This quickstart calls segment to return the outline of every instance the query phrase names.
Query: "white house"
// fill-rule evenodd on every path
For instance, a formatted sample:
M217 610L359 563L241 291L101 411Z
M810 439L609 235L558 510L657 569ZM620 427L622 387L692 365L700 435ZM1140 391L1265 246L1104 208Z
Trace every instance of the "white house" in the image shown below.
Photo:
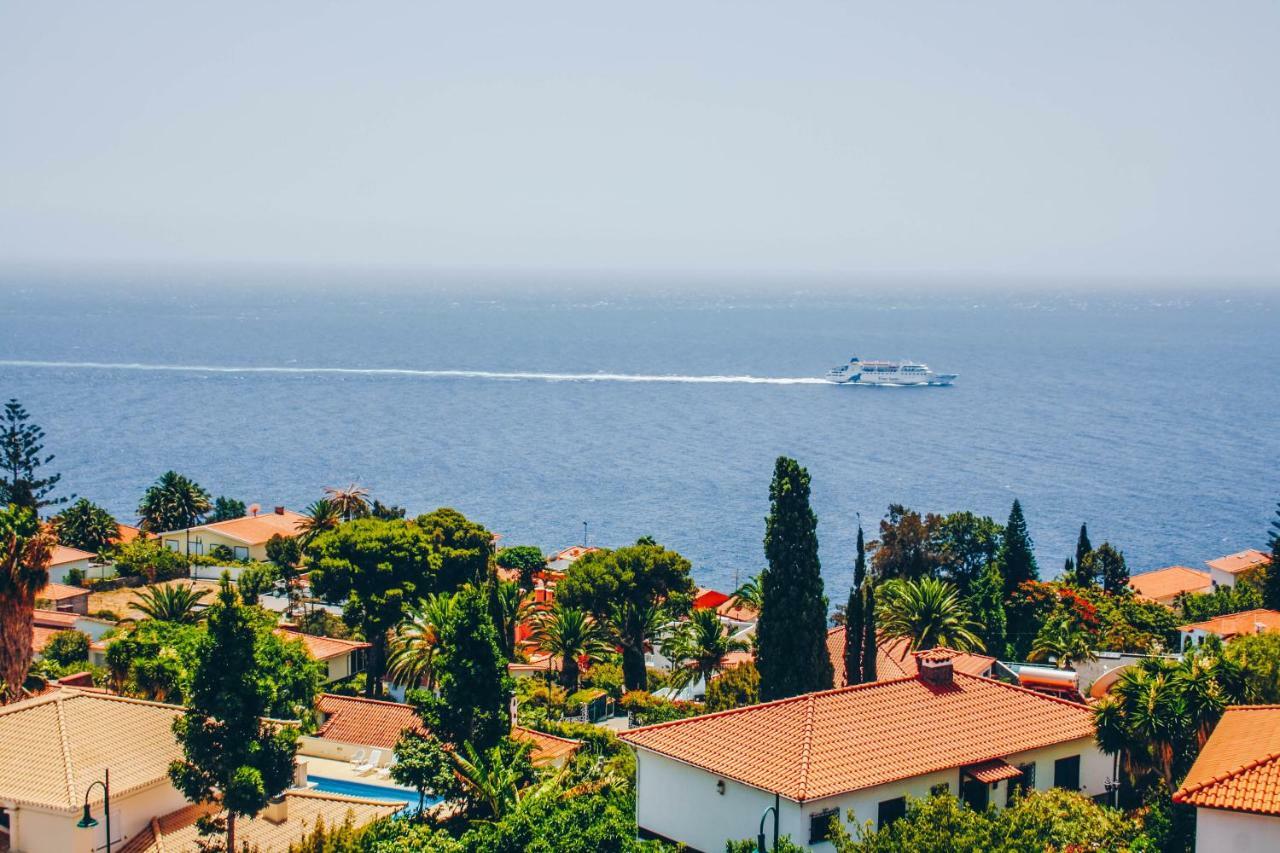
M1238 613L1223 615L1200 622L1179 626L1178 630L1182 639L1181 648L1185 650L1195 645L1202 644L1208 635L1214 635L1226 642L1240 635L1280 630L1280 611L1264 609L1255 609Z
M1018 789L1071 788L1090 796L1103 796L1113 762L1096 747L1090 710L1086 706L954 670L950 657L919 658L919 675L859 685L631 730L620 735L637 753L637 821L642 834L683 843L701 852L723 850L727 841L754 838L767 809L776 809L779 834L816 849L831 849L826 839L833 816L847 823L882 825L903 815L908 798L949 790L979 808L991 803L1003 807ZM766 834L772 835L772 812L765 821Z
M325 683L328 684L348 678L364 670L366 663L365 657L371 646L368 642L310 635L285 627L276 628L275 633L283 639L301 641L311 656L325 666Z
M56 584L66 584L69 573L74 569L78 569L88 577L90 567L96 558L96 554L62 545L57 545L53 548L48 568L49 574L49 582Z
M236 560L266 560L266 544L275 534L290 538L298 535L298 524L305 519L304 515L276 506L273 512L255 513L239 518L205 524L186 529L163 532L155 535L165 547L176 552L207 556L216 545L229 550Z
M1257 853L1280 850L1280 706L1235 706L1227 709L1173 799L1196 807L1196 853Z
M1206 561L1211 578L1215 586L1234 586L1238 579L1263 568L1269 564L1269 555L1259 550L1249 549L1237 553Z

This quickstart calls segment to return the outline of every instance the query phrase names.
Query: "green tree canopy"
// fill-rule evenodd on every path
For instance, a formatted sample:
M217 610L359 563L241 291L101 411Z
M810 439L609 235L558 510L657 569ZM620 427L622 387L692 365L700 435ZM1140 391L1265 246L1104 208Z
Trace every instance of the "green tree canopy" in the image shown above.
M367 669L366 696L376 697L382 694L381 682L385 669L388 632L402 621L411 606L425 597L435 586L439 560L422 528L405 521L385 521L367 517L348 522L319 535L311 545L312 562L311 583L317 594L332 602L344 602L344 618L350 626L359 627L371 647Z
M0 419L0 508L12 504L38 511L43 507L63 503L67 498L49 498L50 494L61 479L61 474L40 475L39 469L53 461L54 455L43 455L44 430L30 421L30 415L16 399L11 399L5 404L3 415Z
M623 668L628 691L645 689L647 676L644 664L644 646L654 635L662 620L661 611L672 610L671 617L686 610L695 588L690 576L691 564L682 555L643 538L635 544L612 551L603 550L587 553L571 565L557 587L557 598L568 605L585 608L599 621L610 626L623 653Z
M208 522L217 522L241 518L247 514L246 504L240 500L224 496L219 496L214 500L211 513L208 518Z
M546 567L546 560L541 550L535 546L513 546L500 550L497 554L496 561L498 566L516 571L520 574L518 582L521 589L527 592L534 589L535 575Z
M165 473L146 490L137 510L144 531L155 533L182 530L199 524L212 507L208 492L192 480L172 470Z
M770 489L771 510L766 522L764 545L768 566L763 575L763 607L757 626L757 664L761 677L761 698L766 701L833 687L833 668L826 650L826 624L828 605L824 592L818 553L817 518L810 506L810 480L808 472L794 460L781 456L776 462Z
M937 526L940 517L931 514L924 517L918 512L899 504L890 504L886 518L880 522L879 542L872 559L872 564L877 578L884 580L899 578L914 579L935 576L941 563L932 546L933 531Z
M990 655L1003 658L1007 653L1007 617L1004 604L1004 580L1000 572L999 563L993 560L985 568L971 588L967 605L983 646Z
M255 815L292 782L297 730L264 721L272 699L257 670L257 632L225 573L217 601L211 609L208 630L199 643L187 711L174 722L174 731L183 751L183 758L172 763L168 772L172 781L188 800L198 803L217 803L225 812L226 850L236 850L235 825L237 817Z
M858 526L856 541L856 552L853 581L845 608L845 641L843 653L846 675L845 684L862 684L864 655L864 619L863 588L866 581L866 558L865 545L862 527Z
M1269 537L1270 561L1264 573L1262 596L1264 604L1269 609L1280 610L1280 503L1277 504L1276 517L1271 523L1271 531Z
M760 675L754 664L748 661L732 667L710 681L707 687L706 699L707 711L713 712L756 704L759 700Z
M440 508L432 512L418 517L416 521L439 556L437 589L444 592L454 591L465 583L482 584L488 580L493 544L492 534L481 524L468 520L462 513L450 508Z
M1003 540L998 559L1000 569L1005 585L1005 595L1006 599L1022 582L1039 579L1039 572L1034 553L1034 545L1028 532L1022 508L1019 501L1015 499L1012 505L1009 518L1005 528Z
M1122 593L1127 589L1130 576L1123 555L1108 542L1104 542L1098 548L1087 553L1082 564L1078 564L1077 573L1080 578L1087 579L1092 583L1099 582L1107 593L1114 595Z
M80 498L57 515L53 520L58 539L62 544L96 554L110 547L118 536L117 521L103 508L84 498Z

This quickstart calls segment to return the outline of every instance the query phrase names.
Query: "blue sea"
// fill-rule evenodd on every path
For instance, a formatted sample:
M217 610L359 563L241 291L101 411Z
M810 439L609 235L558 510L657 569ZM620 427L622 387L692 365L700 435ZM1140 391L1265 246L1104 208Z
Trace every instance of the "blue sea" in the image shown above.
M834 602L848 586L859 518L871 537L891 501L928 511L974 510L1003 520L1014 497L1022 499L1043 571L1054 575L1072 549L1080 522L1124 551L1134 572L1263 546L1279 493L1280 297L1261 291L1214 289L933 288L923 285L707 281L576 279L571 282L207 274L98 279L10 274L0 279L0 396L20 398L44 429L66 492L88 497L129 521L146 485L170 467L190 475L214 494L300 509L330 486L357 483L414 513L447 504L501 532L504 541L557 549L583 540L613 547L649 534L690 557L699 583L727 589L760 568L770 472L778 454L795 456L811 473L824 570ZM953 388L840 388L812 380L852 356L915 358L961 376Z

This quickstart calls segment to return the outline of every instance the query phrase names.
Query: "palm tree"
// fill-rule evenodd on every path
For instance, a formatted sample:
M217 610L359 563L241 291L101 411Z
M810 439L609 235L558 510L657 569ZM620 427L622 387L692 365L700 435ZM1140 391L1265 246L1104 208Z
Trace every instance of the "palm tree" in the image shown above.
M508 760L500 746L493 746L481 754L470 742L466 742L461 749L450 752L457 776L474 801L481 805L485 814L491 819L498 820L520 801L520 785L524 775L517 762Z
M692 611L688 620L680 622L662 643L662 653L672 662L673 670L671 681L674 686L682 688L693 682L696 678L701 678L704 686L708 685L715 674L723 670L725 658L732 652L746 652L750 647L746 641L732 638L730 627L721 621L717 613L711 608L699 608Z
M142 530L155 533L183 529L187 530L186 554L190 554L189 529L197 524L212 507L209 493L192 480L171 470L162 475L146 492L138 508Z
M763 609L763 573L758 573L745 581L733 594L732 603L733 607L746 607L758 613Z
M605 629L592 619L587 611L557 603L550 608L541 611L533 618L533 631L531 637L541 650L562 659L561 682L567 689L576 690L579 682L580 662L585 659L589 665L599 662L614 651Z
M533 597L525 593L517 582L498 581L495 590L499 633L504 655L511 659L515 648L515 634L517 626L528 620L533 614L535 606Z
M335 503L327 499L321 499L312 503L303 513L304 517L296 522L295 528L299 533L304 550L323 532L336 528L341 521L341 512Z
M183 586L174 584L150 587L139 594L132 602L132 607L154 620L182 624L194 624L200 621L200 613L196 608L207 595L207 591L198 591L194 585Z
M1067 612L1059 611L1048 618L1035 638L1028 659L1032 661L1054 661L1057 668L1066 669L1079 662L1090 662L1097 659L1087 632L1083 631Z
M41 525L35 511L14 505L0 511L0 705L22 699L22 685L26 678L32 659L33 609L36 592L48 581L48 566L55 540L48 526Z
M397 630L392 642L386 671L393 684L415 687L423 683L428 691L434 690L435 665L441 634L452 613L453 597L450 593L434 593L428 595L421 603L411 608L407 617Z
M326 488L325 493L331 503L335 505L341 515L344 522L357 518L363 517L369 514L370 508L368 497L368 490L355 484L351 484L345 488Z
M894 579L883 584L876 615L880 633L884 638L906 638L910 640L912 650L930 649L941 645L960 651L981 651L984 645L975 631L979 627L971 621L969 612L955 587L948 583L932 578L925 577L918 580Z

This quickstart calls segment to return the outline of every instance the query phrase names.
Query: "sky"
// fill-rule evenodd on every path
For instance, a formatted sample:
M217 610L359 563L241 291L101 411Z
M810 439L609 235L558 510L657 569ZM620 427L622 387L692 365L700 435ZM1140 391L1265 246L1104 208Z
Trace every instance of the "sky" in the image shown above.
M1127 277L1280 281L1280 98L1280 4L1267 0L1218 4L1180 0L855 3L847 2L602 2L144 3L117 1L0 4L0 271L3 267L244 264L445 269L772 271L859 274Z

